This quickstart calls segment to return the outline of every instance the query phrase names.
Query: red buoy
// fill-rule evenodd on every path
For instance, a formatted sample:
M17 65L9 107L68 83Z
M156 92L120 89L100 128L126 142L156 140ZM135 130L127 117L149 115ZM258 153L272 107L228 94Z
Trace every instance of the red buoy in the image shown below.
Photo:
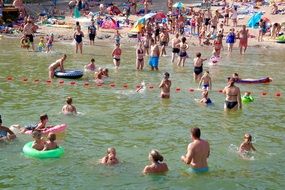
M128 88L128 84L124 84L123 86L124 88Z
M27 82L29 80L27 78L23 78L22 80L23 82Z
M180 92L181 90L181 88L176 88L176 92Z
M75 85L77 83L75 81L71 81L70 84L71 85Z
M195 89L191 88L190 87L189 92L194 92L194 90Z
M263 96L266 96L267 94L267 92L261 92L262 97Z
M59 80L59 84L64 84L64 81L63 80Z
M8 80L13 80L13 77L12 76L8 76L7 79Z
M113 84L110 84L110 87L113 87L111 88L115 87L115 84L111 83Z
M281 93L280 92L276 92L275 95L276 97L280 97L281 95Z

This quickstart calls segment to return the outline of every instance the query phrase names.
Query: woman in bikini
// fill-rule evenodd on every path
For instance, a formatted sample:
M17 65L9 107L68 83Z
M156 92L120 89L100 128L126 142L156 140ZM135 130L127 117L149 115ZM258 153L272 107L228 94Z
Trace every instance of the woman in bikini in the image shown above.
M144 64L144 53L145 55L142 43L139 43L138 48L136 50L136 69L139 70L143 70Z
M177 66L180 66L181 64L182 61L182 65L184 68L185 61L187 57L187 52L186 52L189 47L189 46L186 42L186 38L184 37L182 37L181 41L178 45L177 43L177 46L175 46L180 48L179 51L179 60L177 64Z
M230 78L227 86L224 88L223 93L227 95L226 96L224 107L224 110L227 111L232 110L234 111L238 109L238 108L241 109L242 107L241 99L240 90L237 86L234 85L235 81L235 79L234 78Z
M114 64L116 69L118 69L120 65L120 59L122 51L120 47L120 44L116 44L116 46L112 53L113 61Z

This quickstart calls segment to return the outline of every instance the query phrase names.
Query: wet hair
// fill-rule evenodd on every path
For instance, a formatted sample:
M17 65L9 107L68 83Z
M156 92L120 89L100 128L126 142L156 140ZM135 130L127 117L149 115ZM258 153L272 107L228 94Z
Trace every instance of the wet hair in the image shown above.
M183 44L184 43L186 42L186 38L184 37L183 36L181 40Z
M201 132L199 128L195 127L196 128L192 128L191 131L192 136L199 139L201 134Z
M56 134L52 133L50 133L47 138L52 142L54 142L56 139Z
M233 76L238 77L239 76L238 73L234 73Z
M150 155L152 158L154 162L162 162L164 158L163 157L158 151L159 150L151 150Z
M116 149L113 147L111 147L107 149L107 155L111 153L115 153L116 155Z
M93 58L92 57L91 62L95 62L95 59Z
M2 124L2 119L0 114L0 124Z
M109 71L108 68L103 68L103 72L109 73L107 72Z
M42 136L41 132L37 130L34 130L32 133L32 137L36 139L40 139Z
M71 103L72 105L72 97L67 97L66 99L66 103L70 105Z
M252 136L250 134L246 133L244 136L244 139L247 139L247 142L251 142L252 140Z
M79 21L76 21L76 26L79 26L80 25Z
M66 58L68 56L65 54L64 53L63 58Z
M199 51L197 54L196 52L196 57L200 57L199 58L201 57L201 53Z
M40 120L43 121L46 119L48 119L48 115L47 114L44 114L40 115Z
M171 75L167 72L165 72L164 74L164 78L165 77L169 78L170 76Z

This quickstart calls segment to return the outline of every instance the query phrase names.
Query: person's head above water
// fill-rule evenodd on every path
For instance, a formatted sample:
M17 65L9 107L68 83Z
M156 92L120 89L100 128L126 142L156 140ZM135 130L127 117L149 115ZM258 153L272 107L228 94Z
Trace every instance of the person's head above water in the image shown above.
M191 129L191 133L192 139L200 139L201 132L199 128L196 127Z
M169 79L170 75L168 72L165 72L164 75L164 79Z
M42 135L40 131L36 130L32 132L32 137L37 140L41 139L42 137Z
M235 78L231 77L230 79L229 77L228 84L229 86L233 86L236 80Z
M244 136L244 140L248 143L250 143L252 140L252 136L249 134L247 132Z
M47 114L43 114L41 115L40 116L40 120L43 121L48 119L48 115Z
M159 150L151 150L151 152L149 154L150 159L154 162L156 163L161 162L162 162L164 158L163 157L158 151Z
M72 104L72 97L67 97L66 99L66 103L70 105Z

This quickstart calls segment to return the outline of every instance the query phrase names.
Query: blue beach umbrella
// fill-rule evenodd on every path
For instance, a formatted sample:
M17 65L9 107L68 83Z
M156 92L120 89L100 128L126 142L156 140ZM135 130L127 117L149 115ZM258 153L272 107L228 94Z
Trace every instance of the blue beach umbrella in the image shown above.
M181 2L177 2L172 6L175 8L179 8L180 9L184 8L184 4Z
M156 13L149 13L145 15L141 18L145 18L145 20L147 20L152 17L156 15Z

